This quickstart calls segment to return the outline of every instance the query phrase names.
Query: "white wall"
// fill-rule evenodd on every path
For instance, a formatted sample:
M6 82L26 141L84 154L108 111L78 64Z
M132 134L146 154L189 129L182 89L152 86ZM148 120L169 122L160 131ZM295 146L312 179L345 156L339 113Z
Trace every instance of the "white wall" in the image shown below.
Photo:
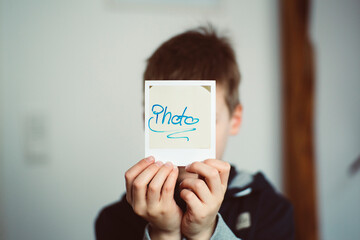
M2 216L4 216L5 207L4 198L4 180L5 180L3 172L4 172L3 160L2 151L3 143L2 145L3 138L1 137L3 134L3 127L1 123L1 122L3 118L2 103L1 105L2 100L0 97L0 235L0 239L5 239L5 221L4 217L1 217ZM2 56L3 52L2 44L3 36L2 26L0 23L0 56ZM0 93L1 95L2 83L2 72L3 58L0 57ZM2 10L3 8L2 3L0 0L0 18L2 15Z
M235 0L221 1L219 6L207 8L181 6L126 6L115 4L113 0L62 1L36 0L32 1L2 0L1 25L1 87L0 91L1 127L2 190L4 214L0 216L7 240L24 239L93 239L93 221L101 207L118 199L124 190L123 174L130 166L143 157L142 96L142 75L146 59L160 43L177 33L210 20L218 26L227 28L234 41L243 77L241 96L244 107L244 122L239 136L232 139L225 159L242 168L252 171L262 169L277 187L281 189L280 148L280 90L279 85L277 1L241 1Z
M316 134L317 167L320 216L322 239L331 240L340 239L347 240L360 239L360 172L353 176L349 175L349 167L360 154L360 1L356 0L339 1L335 0L316 0L314 3L312 36L315 44L317 61L316 66L317 90L316 95Z

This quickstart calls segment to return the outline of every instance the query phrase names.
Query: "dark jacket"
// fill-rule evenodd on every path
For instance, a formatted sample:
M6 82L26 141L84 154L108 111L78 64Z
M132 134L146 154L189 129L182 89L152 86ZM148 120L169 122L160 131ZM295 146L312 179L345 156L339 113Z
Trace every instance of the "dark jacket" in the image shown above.
M233 166L230 173L227 192L225 193L224 200L219 211L225 223L237 237L246 240L287 240L294 239L294 231L293 212L292 205L271 186L262 173L252 175L245 172L237 172ZM100 240L125 239L143 239L145 226L147 222L133 212L132 207L128 204L124 195L121 200L106 207L99 213L95 223L95 229L96 239ZM185 204L177 193L174 197L180 207L185 210Z

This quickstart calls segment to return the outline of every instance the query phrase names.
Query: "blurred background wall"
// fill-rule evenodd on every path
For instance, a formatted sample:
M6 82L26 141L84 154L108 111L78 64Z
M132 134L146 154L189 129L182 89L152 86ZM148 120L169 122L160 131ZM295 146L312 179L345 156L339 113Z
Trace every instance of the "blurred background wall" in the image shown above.
M312 34L316 57L316 77L315 120L316 132L315 136L318 186L318 204L322 239L344 239L349 240L360 239L360 171L351 175L349 169L353 162L360 157L360 0L339 1L333 0L317 0L313 2L312 19Z
M242 168L251 171L263 170L277 188L281 190L280 145L280 84L278 52L278 6L276 1L211 1L207 4L195 1L179 4L158 4L140 5L111 0L73 0L69 1L41 0L28 1L12 0L1 0L1 27L1 161L2 231L6 240L25 239L93 239L93 222L101 207L118 199L124 190L124 172L132 165L143 157L144 149L142 118L142 77L146 58L163 42L175 34L210 21L221 29L226 29L233 40L242 74L241 99L244 105L244 122L239 136L232 139L225 159Z
M281 164L281 124L278 4L276 0L240 1L236 0L202 1L187 1L180 4L144 4L124 3L120 0L74 0L70 1L40 0L29 1L13 0L1 0L0 43L0 238L8 240L23 239L94 239L93 230L94 219L102 206L117 200L125 189L123 173L143 156L142 95L142 75L147 57L164 41L175 34L209 21L221 29L226 29L233 40L242 74L241 99L244 106L244 120L240 135L230 140L225 159L239 167L253 172L262 170L278 190L282 191ZM360 211L359 174L351 177L347 174L348 165L358 156L360 147L359 76L360 37L359 0L334 1L316 0L313 5L312 32L316 55L317 76L316 135L320 222L322 239L359 239Z

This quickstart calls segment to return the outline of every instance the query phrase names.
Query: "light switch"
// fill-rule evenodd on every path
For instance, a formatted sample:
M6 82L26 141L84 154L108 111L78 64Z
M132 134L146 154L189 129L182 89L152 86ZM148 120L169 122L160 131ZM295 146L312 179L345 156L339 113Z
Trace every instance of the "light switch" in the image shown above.
M24 127L24 153L26 161L31 164L43 164L49 162L49 141L48 122L46 116L43 114L29 114L25 116Z

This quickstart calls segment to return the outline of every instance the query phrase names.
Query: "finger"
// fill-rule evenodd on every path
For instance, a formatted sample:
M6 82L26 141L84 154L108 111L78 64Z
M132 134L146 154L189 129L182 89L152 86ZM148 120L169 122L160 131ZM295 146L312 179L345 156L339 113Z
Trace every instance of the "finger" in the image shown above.
M227 162L221 160L213 159L208 159L204 161L204 163L209 165L215 168L219 171L222 184L225 186L227 186L229 176L231 167L231 165Z
M151 181L148 187L147 196L147 203L150 204L155 203L160 201L161 191L162 188L166 179L172 170L173 168L173 164L169 162L162 166Z
M148 185L159 169L162 164L161 162L156 162L148 167L142 172L136 178L133 182L132 189L132 197L133 203L132 201L133 206L138 205L136 206L142 207L146 206L146 196Z
M126 186L126 196L127 200L131 205L132 199L132 185L135 178L147 167L154 162L155 158L151 156L146 158L145 158L140 161L128 170L127 170L125 174Z
M207 185L203 180L195 178L187 178L182 181L180 185L181 189L188 189L195 193L198 198L204 203L208 200L210 200L212 197L211 193Z
M180 197L186 202L187 206L188 209L193 212L198 212L202 210L203 205L199 198L197 197L195 193L188 189L182 189L180 193Z
M215 168L202 162L195 162L185 167L186 171L199 174L201 176L205 178L205 181L209 187L209 188L212 193L215 193L222 190L221 181L219 173L219 171Z
M165 201L169 201L174 198L174 191L175 187L179 172L178 167L175 166L168 176L163 186L161 194L161 199Z

